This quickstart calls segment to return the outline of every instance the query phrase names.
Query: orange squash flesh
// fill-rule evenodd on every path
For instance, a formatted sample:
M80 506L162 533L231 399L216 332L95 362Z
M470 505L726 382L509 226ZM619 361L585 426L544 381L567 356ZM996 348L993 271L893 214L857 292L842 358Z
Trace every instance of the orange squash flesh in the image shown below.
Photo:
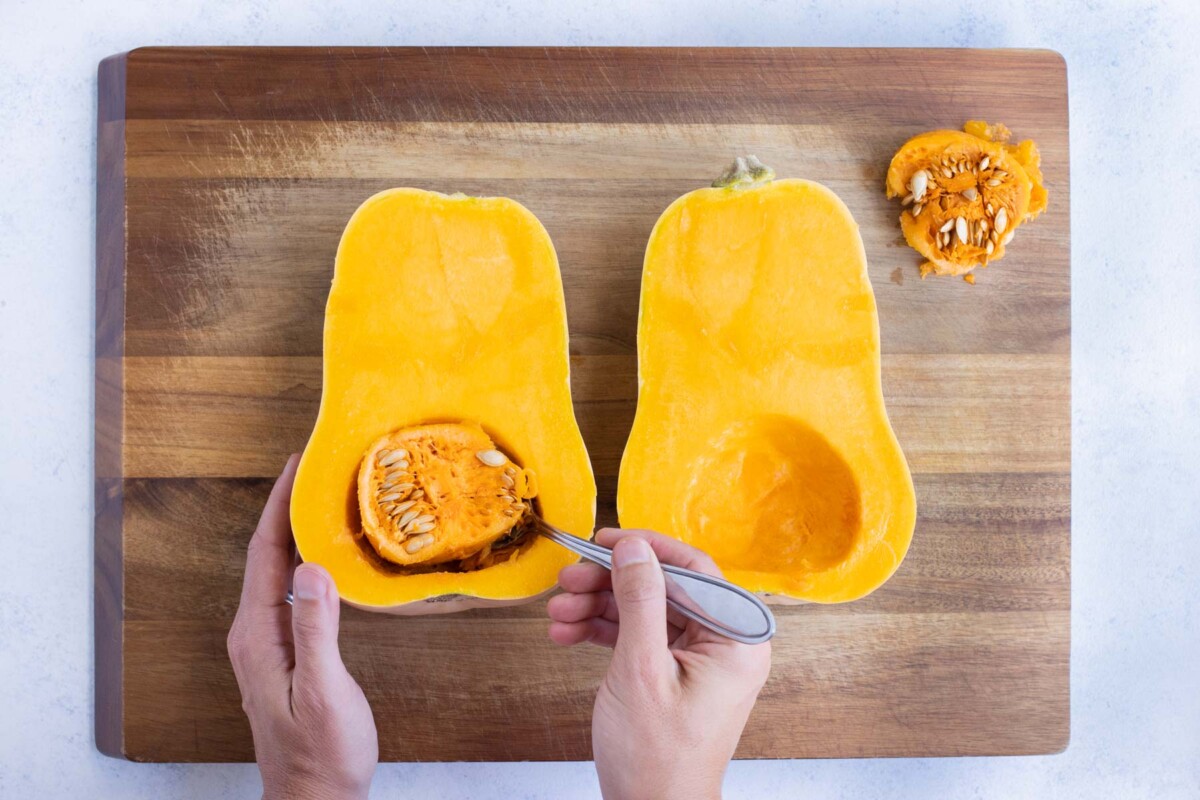
M325 318L323 395L317 421L299 467L291 504L293 530L301 557L328 568L344 601L363 608L398 613L428 613L526 601L554 587L558 570L574 560L568 551L538 538L504 562L479 570L433 570L413 574L382 560L364 535L357 485L364 452L388 433L415 425L468 422L476 425L512 459L538 475L540 511L552 524L586 534L594 525L595 483L571 406L565 308L555 251L543 227L527 209L510 199L451 196L414 189L394 189L369 198L350 219L339 246Z
M852 600L875 590L894 572L908 549L915 522L915 496L907 465L887 418L881 389L878 320L859 229L841 199L824 186L804 180L759 180L694 191L678 199L659 217L645 255L638 336L639 389L637 413L620 468L617 508L622 526L657 529L708 551L731 579L755 592L824 603Z

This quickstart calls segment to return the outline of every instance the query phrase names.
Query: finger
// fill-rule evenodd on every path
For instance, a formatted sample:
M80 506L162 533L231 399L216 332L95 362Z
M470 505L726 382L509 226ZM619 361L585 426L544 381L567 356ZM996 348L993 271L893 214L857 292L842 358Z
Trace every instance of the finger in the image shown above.
M611 595L611 572L599 565L588 563L572 564L559 572L559 584L568 594L587 594L601 592ZM668 606L668 622L677 632L685 627L688 621L681 613ZM617 616L611 617L616 622Z
M674 665L668 649L666 601L664 575L652 547L643 537L627 536L616 543L613 549L613 593L619 610L620 622L614 658L626 664L641 678L651 678L656 674L665 675L668 665Z
M248 546L241 605L247 614L258 615L261 609L267 609L284 603L291 566L292 536L289 517L290 498L299 456L293 453L275 483L261 515L260 520Z
M550 600L547 607L548 613L552 621L568 623L584 621L590 618L600 618L619 623L619 611L611 591L577 595L568 593L557 595ZM688 621L683 615L672 609L668 609L667 620L668 642L672 644L685 629Z
M293 581L293 596L292 624L295 655L295 669L293 675L294 694L298 691L302 699L319 699L327 695L347 674L338 649L339 600L333 580L324 568L316 564L303 564L296 569Z
M717 577L723 577L723 573L707 553L673 538L654 531L642 529L622 529L606 528L598 531L595 538L598 543L610 547L623 538L634 536L644 539L649 542L662 563L668 563ZM691 637L724 645L731 645L732 641L693 622L673 608L668 607L669 639L674 646L680 633L692 629Z
M636 529L603 528L596 533L595 542L611 549L620 540L629 536L636 536L649 542L661 562L670 564L717 577L723 577L721 570L707 553L683 542L655 531Z
M618 627L616 623L600 618L593 618L585 621L568 623L560 622L552 622L549 629L550 639L556 644L563 646L571 646L586 642L610 648L616 644L618 636Z
M566 592L581 593L611 590L611 573L602 566L591 563L570 564L559 572L559 584Z
M547 605L548 614L553 621L570 623L582 621L594 617L604 618L614 622L619 621L615 600L611 592L597 592L580 594L566 593L557 595L551 598Z

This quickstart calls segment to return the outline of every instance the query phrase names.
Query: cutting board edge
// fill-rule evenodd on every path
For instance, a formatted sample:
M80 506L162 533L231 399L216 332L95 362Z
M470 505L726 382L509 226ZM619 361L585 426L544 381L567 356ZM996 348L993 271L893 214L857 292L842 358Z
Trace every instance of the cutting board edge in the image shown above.
M126 252L125 165L125 113L127 52L106 58L98 65L96 239L94 491L94 636L95 744L102 754L118 758L131 758L125 751L123 672L123 608L124 590L122 464L124 402L123 389L125 256Z

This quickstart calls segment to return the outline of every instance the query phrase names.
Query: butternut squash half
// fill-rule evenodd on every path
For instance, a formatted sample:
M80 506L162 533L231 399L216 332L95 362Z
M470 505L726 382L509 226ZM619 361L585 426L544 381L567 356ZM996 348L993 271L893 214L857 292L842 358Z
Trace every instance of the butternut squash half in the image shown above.
M915 522L915 495L907 464L887 418L881 387L878 318L859 229L844 203L827 187L805 180L771 180L773 173L753 159L740 162L713 187L689 192L668 207L654 227L645 256L638 335L639 392L636 416L619 471L618 510L622 526L660 530L708 551L730 579L751 590L784 599L831 603L853 600L874 591L894 573L908 549Z
M394 478L385 471L403 466L427 481L441 475L441 492L487 480L500 487L507 459L539 479L536 502L546 519L568 530L588 532L594 525L595 486L587 453L574 417L569 386L568 337L562 287L555 251L543 226L525 207L507 198L477 198L404 188L386 191L368 199L351 217L339 244L325 318L323 391L316 424L299 466L291 504L292 527L301 557L328 568L344 601L364 609L409 614L453 611L480 605L506 605L526 601L554 587L558 570L574 559L568 551L535 536L500 563L482 567L478 559L445 563L468 556L464 543L482 546L500 530L467 531L474 522L447 500L430 508L428 495L418 504L422 516L405 523L409 538L376 518L397 508L382 486ZM502 467L470 474L472 452ZM359 492L383 503L366 505L372 537L365 536ZM429 540L427 563L407 566L416 545ZM479 518L492 526L504 511L484 508ZM450 527L458 533L455 542L432 541ZM382 530L398 539L388 544ZM435 449L443 460L430 461Z

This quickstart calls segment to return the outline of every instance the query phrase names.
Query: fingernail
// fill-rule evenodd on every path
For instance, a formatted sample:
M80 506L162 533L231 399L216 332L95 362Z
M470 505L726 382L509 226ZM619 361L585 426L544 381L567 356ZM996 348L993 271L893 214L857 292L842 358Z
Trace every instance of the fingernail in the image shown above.
M652 553L649 543L637 536L629 536L619 541L613 549L613 563L618 567L651 561Z
M324 575L316 569L299 566L294 574L293 583L293 593L296 598L304 600L312 600L321 598L326 593L326 580Z

